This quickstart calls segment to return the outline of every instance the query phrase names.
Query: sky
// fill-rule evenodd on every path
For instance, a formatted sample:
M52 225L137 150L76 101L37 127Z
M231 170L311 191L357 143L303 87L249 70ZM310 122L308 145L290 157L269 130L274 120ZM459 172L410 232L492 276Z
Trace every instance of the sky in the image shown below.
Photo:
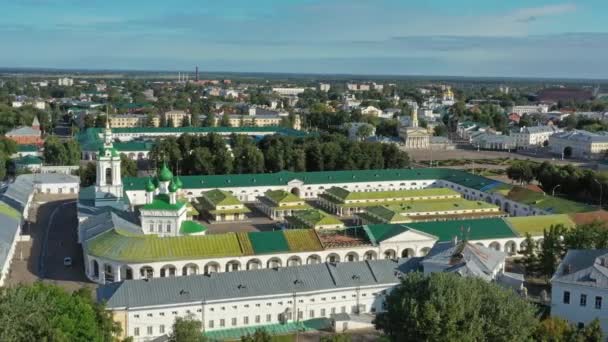
M197 64L201 71L316 73L329 74L360 74L529 77L608 78L608 0L584 0L568 2L540 0L376 0L146 0L0 0L0 67L24 67L151 70L193 70Z

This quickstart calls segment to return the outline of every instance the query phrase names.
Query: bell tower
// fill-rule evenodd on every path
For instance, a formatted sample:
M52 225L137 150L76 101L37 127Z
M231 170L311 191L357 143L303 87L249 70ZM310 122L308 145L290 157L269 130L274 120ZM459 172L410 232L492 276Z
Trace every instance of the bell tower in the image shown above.
M123 194L123 190L121 174L121 164L120 155L117 150L113 147L113 138L111 128L108 120L106 116L106 126L103 132L103 145L99 150L97 161L96 176L96 192L107 195L101 197L109 197L122 198Z

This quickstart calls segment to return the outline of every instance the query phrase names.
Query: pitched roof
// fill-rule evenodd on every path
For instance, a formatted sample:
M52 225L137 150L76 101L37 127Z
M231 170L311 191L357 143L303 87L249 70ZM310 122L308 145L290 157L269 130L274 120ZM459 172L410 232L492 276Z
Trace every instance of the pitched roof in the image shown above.
M205 192L202 196L211 203L214 207L226 205L237 205L241 203L236 197L229 192L217 189L216 189Z
M509 217L504 219L520 236L524 236L526 233L530 233L532 236L541 235L545 229L549 229L553 225L563 225L567 228L572 228L575 224L567 214L558 214L556 215L523 216L517 217Z
M288 203L299 202L303 201L300 198L293 194L289 192L282 190L269 190L265 192L264 196L271 200L272 201L277 204L282 203Z
M468 220L436 221L407 223L406 226L438 237L439 241L450 241L454 236L461 237L464 231L469 240L481 240L507 238L513 238L519 236L500 218L484 218L486 219Z
M317 209L310 209L308 210L303 210L294 212L292 218L305 224L311 228L318 226L331 225L344 225L342 221L333 216L322 211Z
M601 288L605 289L608 288L608 249L600 249L596 250L569 250L558 267L550 282L559 282Z
M399 282L401 274L409 272L418 268L418 259L401 259L397 260L379 260L331 264L327 263L274 269L263 269L245 272L225 272L208 275L196 275L185 277L155 278L147 280L128 280L99 287L97 291L98 301L105 301L108 308L113 309L126 307L133 308L145 306L174 304L260 296L299 292L330 290L360 286L369 286L381 284L395 284Z
M171 204L169 197L169 195L165 194L158 194L153 199L152 203L144 205L139 210L164 210L177 211L182 209L187 203L181 200L177 200L175 204Z
M34 129L30 127L25 126L23 127L16 128L11 130L6 133L6 136L33 136L40 137L41 135L41 131L39 130Z
M456 243L453 241L437 242L422 261L423 268L428 264L433 264L443 268L448 272L454 272L466 276L477 276L489 280L493 279L493 274L496 270L505 260L506 254L503 252L470 243L466 241L461 241Z

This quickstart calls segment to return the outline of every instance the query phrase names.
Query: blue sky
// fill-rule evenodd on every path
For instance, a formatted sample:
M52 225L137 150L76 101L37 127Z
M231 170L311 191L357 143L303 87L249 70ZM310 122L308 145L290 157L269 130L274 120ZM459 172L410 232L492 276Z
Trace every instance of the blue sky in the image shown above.
M114 69L191 70L198 64L203 71L226 71L478 76L608 78L608 0L585 0L569 2L537 0L428 0L421 1L393 0L230 0L181 0L161 1L103 0L0 0L0 67L109 68Z

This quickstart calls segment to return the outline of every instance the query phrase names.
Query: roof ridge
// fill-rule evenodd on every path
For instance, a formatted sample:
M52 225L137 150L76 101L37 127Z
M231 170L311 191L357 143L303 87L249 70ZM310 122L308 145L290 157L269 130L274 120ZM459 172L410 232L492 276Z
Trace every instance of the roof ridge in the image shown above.
M369 260L365 260L365 263L367 267L370 271L371 274L373 278L376 283L378 282L378 279L370 264Z

